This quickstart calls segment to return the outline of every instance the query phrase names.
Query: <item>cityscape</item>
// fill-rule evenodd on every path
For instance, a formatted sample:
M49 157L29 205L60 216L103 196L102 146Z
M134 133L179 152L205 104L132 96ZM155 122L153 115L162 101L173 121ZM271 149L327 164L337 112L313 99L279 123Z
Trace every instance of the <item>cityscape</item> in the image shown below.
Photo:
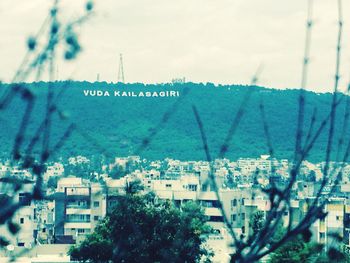
M3 184L11 175L28 182L16 195L15 199L24 206L15 213L14 220L20 227L20 231L16 237L11 236L5 226L0 227L1 234L9 237L10 243L2 254L3 258L21 250L34 251L37 246L41 246L41 252L35 252L37 257L40 253L54 255L59 258L69 260L67 253L70 246L80 242L88 235L93 232L98 223L103 219L120 196L126 194L127 185L137 181L142 187L142 192L153 192L158 200L166 200L178 207L191 200L198 202L203 209L208 223L213 228L207 239L207 243L214 253L213 262L229 261L232 240L224 218L228 220L234 232L238 235L247 237L251 235L253 218L258 213L267 214L271 206L268 195L262 190L272 183L283 189L289 181L291 163L286 159L278 160L262 154L260 158L240 158L234 161L226 159L218 159L210 163L203 161L183 161L171 159L149 161L138 156L117 157L111 162L102 161L97 163L84 156L71 157L64 161L49 164L43 176L46 187L47 200L34 201L28 198L33 187L33 177L30 171L9 165L5 160L0 165L0 180ZM322 190L322 194L327 200L327 205L323 208L327 215L324 219L315 221L310 228L313 241L330 247L340 238L343 244L349 246L350 224L350 164L334 163L330 164L334 173L343 166L341 182L331 182ZM293 187L291 199L291 216L286 212L283 217L283 225L287 227L290 219L294 225L300 223L310 203L315 197L320 188L324 163L314 163L303 161L297 181ZM211 168L215 175L215 183L210 178ZM218 186L217 191L213 185Z
M0 63L0 263L277 263L350 263L350 100L348 24L350 0L294 1L222 1L200 0L166 1L162 0L96 1L91 0L55 1L34 0L30 1L2 0L0 4L1 34Z

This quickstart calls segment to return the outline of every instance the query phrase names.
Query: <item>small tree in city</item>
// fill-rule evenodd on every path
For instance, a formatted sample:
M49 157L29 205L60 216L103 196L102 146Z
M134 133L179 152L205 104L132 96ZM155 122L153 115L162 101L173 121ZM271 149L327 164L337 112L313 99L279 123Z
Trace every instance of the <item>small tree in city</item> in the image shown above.
M202 259L211 257L211 253L203 246L207 235L211 230L206 224L206 218L198 205L191 201L178 208L174 206L169 202L160 202L162 203L149 202L149 198L140 195L128 194L124 196L121 196L112 211L98 226L93 233L86 238L83 242L71 248L69 252L73 260L98 263L105 262L196 262Z

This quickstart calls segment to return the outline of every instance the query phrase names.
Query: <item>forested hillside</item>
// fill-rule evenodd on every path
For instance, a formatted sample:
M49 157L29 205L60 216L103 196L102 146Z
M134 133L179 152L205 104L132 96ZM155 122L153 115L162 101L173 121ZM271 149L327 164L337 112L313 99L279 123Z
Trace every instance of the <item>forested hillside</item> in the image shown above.
M53 121L53 140L57 140L63 133L68 125L74 121L81 132L74 132L56 156L68 156L80 154L89 156L103 153L102 148L109 155L132 155L162 119L163 115L173 107L175 109L170 116L169 120L160 126L160 131L155 135L150 144L141 154L144 158L161 159L168 157L192 160L205 159L199 132L191 106L196 105L201 116L213 158L217 154L238 109L246 93L252 91L251 98L245 108L243 118L233 139L227 157L234 159L241 157L255 157L268 152L259 106L260 101L264 102L266 114L276 158L290 158L293 154L295 139L299 90L278 90L237 85L225 86L215 86L211 84L163 84L155 85L133 84L118 84L78 82L56 82L51 85L58 98L54 100L66 118L62 119L56 114ZM25 101L17 98L8 109L0 112L0 149L2 157L9 154L24 111ZM305 122L308 128L313 110L317 108L317 121L315 128L329 113L332 94L318 94L307 91ZM30 129L26 135L33 134L44 117L48 83L40 83L27 84L36 96L34 112L30 120ZM180 97L115 97L114 91L142 92L151 91L171 91L179 91ZM325 131L320 137L308 159L314 161L323 160L327 137ZM337 111L337 133L341 132L346 98L343 99ZM84 90L94 90L109 91L111 96L84 96ZM2 83L0 96L9 86ZM179 98L182 98L177 107L173 106ZM188 94L184 95L187 87Z

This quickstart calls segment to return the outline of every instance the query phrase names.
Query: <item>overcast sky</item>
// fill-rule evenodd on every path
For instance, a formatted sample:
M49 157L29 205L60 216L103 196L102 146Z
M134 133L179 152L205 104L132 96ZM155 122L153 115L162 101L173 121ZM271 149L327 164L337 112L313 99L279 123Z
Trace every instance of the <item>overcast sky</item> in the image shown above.
M192 82L210 82L226 84L248 84L260 63L264 65L259 85L275 88L299 88L304 45L307 0L144 0L96 0L95 5L96 15L83 27L80 37L84 51L75 62L58 61L58 79L72 78L78 80L95 81L98 73L101 80L116 82L118 73L119 53L123 53L125 77L126 82L137 82L152 83L169 82L172 78L183 77ZM0 0L0 81L9 81L25 53L27 37L37 31L44 19L52 1L46 0ZM335 67L335 50L337 34L337 0L316 0L314 8L315 25L312 32L311 59L308 88L317 91L331 91L333 87ZM345 89L350 77L350 0L343 0L344 26L340 88ZM77 17L84 11L84 0L63 0L61 11L66 19Z

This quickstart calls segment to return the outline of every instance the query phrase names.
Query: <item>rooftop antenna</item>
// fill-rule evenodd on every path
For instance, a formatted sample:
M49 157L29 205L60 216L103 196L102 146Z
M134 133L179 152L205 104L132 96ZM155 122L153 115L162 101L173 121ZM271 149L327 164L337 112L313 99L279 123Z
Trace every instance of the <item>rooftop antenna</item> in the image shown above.
M119 65L118 78L118 82L124 83L125 79L124 78L123 60L122 54L120 54Z

